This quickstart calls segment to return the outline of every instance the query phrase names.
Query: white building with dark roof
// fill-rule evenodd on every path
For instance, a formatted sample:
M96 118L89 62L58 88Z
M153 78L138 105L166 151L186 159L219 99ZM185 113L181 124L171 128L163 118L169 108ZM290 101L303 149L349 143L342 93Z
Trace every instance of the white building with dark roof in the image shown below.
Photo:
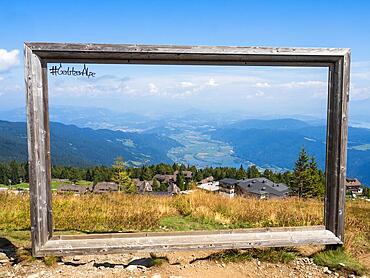
M238 183L238 180L229 178L225 178L219 181L219 193L224 196L230 198L236 197L235 196L235 190Z
M281 198L288 197L290 191L288 185L281 183L275 183L268 179L263 177L261 178L256 178L241 180L238 182L236 190L238 195L252 196L263 199L264 198Z
M231 198L237 195L244 196L251 196L262 199L267 198L283 198L288 196L290 191L288 185L281 183L275 183L268 179L263 177L261 178L256 178L239 180L227 178L223 179L219 181L219 192L223 195Z

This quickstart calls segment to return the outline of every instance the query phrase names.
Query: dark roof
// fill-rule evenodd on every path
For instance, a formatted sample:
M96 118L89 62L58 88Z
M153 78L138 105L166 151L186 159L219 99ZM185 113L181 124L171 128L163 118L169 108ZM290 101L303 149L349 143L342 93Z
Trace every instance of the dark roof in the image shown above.
M136 185L138 193L139 192L148 192L152 191L152 189L153 181L148 181L146 180L142 181L138 179L133 179L133 181Z
M266 178L252 178L254 179L250 179L240 180L237 185L243 189L244 190L250 193L260 195L266 194L273 195L281 197L287 195L289 192L289 188L286 184L280 183L275 183L270 180Z
M86 187L74 184L63 184L59 186L58 185L57 192L61 193L64 192L69 192L82 193L80 194L85 193L87 188Z
M204 183L213 182L214 180L213 176L209 176L209 177L203 179L198 183L202 183L200 184Z
M356 178L352 178L346 177L345 185L348 186L355 186L360 187L362 185L360 181Z
M226 186L226 187L230 186L235 185L238 183L238 180L229 178L223 178L225 179L221 179L219 182L221 186Z
M171 181L176 181L176 176L172 175L167 175L157 174L153 177L156 179L161 182L163 182L167 183Z
M114 191L118 191L118 184L117 184L113 182L99 182L93 187L93 191L96 192Z

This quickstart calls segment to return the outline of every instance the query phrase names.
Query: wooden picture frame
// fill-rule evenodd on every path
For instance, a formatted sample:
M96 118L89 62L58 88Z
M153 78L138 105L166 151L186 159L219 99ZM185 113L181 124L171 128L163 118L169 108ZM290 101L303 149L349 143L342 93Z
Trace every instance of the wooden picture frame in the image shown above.
M241 248L264 246L274 247L312 244L341 245L344 240L344 221L345 193L344 182L346 175L347 131L348 127L347 106L349 97L350 71L350 50L342 48L286 48L252 47L192 46L85 44L63 43L25 43L24 47L25 61L25 79L27 95L27 117L30 187L31 219L32 249L34 256L110 253L141 251L164 251ZM325 67L329 68L328 85L327 131L326 169L325 226L253 229L203 232L111 234L53 236L51 189L50 131L49 124L47 63L61 63L140 64L194 65L275 66L314 67Z

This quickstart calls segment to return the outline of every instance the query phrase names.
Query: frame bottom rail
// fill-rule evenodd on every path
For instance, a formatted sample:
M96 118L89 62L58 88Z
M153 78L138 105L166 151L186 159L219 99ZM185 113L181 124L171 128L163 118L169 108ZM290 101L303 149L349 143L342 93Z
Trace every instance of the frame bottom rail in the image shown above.
M262 247L275 247L309 245L339 245L343 242L331 232L323 227L312 226L314 227L269 228L263 229L252 229L224 231L197 232L147 233L129 234L110 234L94 235L93 239L89 235L63 236L55 237L50 240L38 250L36 256L59 255L73 255L96 254L120 253L133 252L164 252L173 251L210 250L238 249Z

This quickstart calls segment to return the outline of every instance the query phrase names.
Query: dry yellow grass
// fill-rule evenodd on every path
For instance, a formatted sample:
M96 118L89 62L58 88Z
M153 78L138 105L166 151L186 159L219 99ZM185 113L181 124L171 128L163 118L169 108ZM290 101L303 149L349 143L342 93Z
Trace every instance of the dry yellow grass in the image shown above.
M186 228L202 229L216 229L250 227L293 226L318 225L323 224L323 201L312 199L305 200L296 198L261 200L240 197L232 199L209 193L198 191L192 194L172 197L168 196L128 195L124 194L92 195L75 196L71 195L53 195L53 204L54 226L56 230L68 231L73 230L93 232L158 230L164 229L174 229L178 230L185 229L182 225L192 223ZM355 254L370 254L369 243L370 219L370 203L362 200L347 201L346 228L346 248ZM21 196L10 194L0 194L0 230L26 230L30 228L29 215L29 196L25 195Z

